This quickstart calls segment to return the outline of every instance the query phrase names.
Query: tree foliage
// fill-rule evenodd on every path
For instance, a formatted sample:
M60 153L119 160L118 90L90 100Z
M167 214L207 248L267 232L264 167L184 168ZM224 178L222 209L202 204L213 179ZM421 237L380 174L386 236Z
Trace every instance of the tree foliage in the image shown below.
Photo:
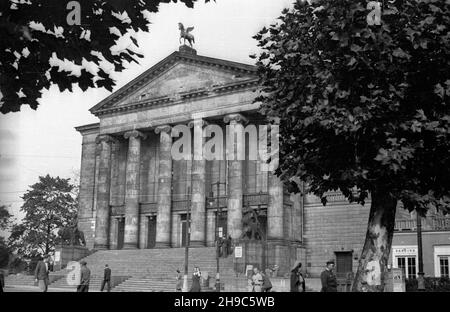
M408 210L419 209L422 213L433 206L448 212L450 201L450 65L449 48L450 0L409 0L384 2L380 25L368 25L366 1L328 0L315 0L310 4L298 0L291 10L284 10L277 23L263 29L254 37L263 51L257 58L263 89L257 100L262 102L261 112L266 115L280 117L280 165L277 172L287 181L296 176L307 183L307 190L321 197L326 204L325 192L340 189L349 200L363 203L370 192L386 193L402 201ZM298 191L296 184L291 183L291 191Z
M137 62L142 56L134 50L138 43L132 32L149 31L148 12L158 12L159 3L177 2L177 0L89 0L77 1L80 5L80 25L68 23L73 14L77 14L76 8L68 6L69 0L22 1L18 0L2 0L0 4L0 111L4 113L20 111L21 105L27 105L36 110L43 89L47 89L53 84L59 85L60 92L66 90L72 91L73 84L77 84L83 91L89 88L104 87L111 92L115 83L104 64L110 64L117 73L123 70L126 62ZM79 74L74 74L49 61L55 58L72 63L79 67ZM114 49L119 39L130 33L130 44L127 48L118 51ZM179 0L189 7L193 7L195 0ZM97 71L93 72L86 69L86 64L94 65Z
M0 231L5 231L9 229L12 224L14 219L13 217L14 216L10 214L8 210L8 207L4 205L1 205L0 208Z
M55 178L48 175L39 177L39 182L32 185L30 190L25 193L23 197L24 203L20 210L26 214L21 223L13 226L11 234L9 238L9 244L12 249L22 256L30 258L40 254L45 254L51 252L54 248L57 241L57 230L61 227L65 226L72 222L76 219L77 207L77 195L73 192L74 186L70 184L69 179Z

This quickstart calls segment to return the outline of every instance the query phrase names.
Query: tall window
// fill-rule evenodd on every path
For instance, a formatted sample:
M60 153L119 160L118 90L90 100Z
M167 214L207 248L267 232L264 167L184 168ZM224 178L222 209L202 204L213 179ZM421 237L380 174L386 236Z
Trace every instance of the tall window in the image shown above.
M406 256L404 257L397 257L397 262L398 268L402 268L406 277L406 278L410 279L412 278L416 278L416 271L417 273L416 264L416 257Z
M443 277L449 277L449 260L450 256L440 256L439 258L440 276Z

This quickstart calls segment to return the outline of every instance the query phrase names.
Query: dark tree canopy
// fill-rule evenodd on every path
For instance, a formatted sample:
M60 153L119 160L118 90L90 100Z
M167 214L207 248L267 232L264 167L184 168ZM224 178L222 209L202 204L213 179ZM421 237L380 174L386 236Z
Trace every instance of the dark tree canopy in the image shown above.
M406 208L424 211L434 206L448 212L450 201L450 54L450 1L430 0L385 1L381 17L381 25L369 26L366 19L371 10L366 9L367 1L327 0L316 0L310 4L297 0L293 9L283 11L278 23L263 29L255 36L263 52L258 56L258 65L263 87L262 94L257 100L263 102L261 110L265 115L280 117L280 166L277 172L287 181L295 176L308 183L308 191L324 198L325 191L340 189L350 200L363 203L370 192L389 193L393 198L402 200ZM293 183L290 190L299 191Z
M21 222L12 227L11 234L8 240L10 248L22 256L31 258L37 255L52 252L57 241L57 230L62 227L67 225L76 219L77 211L77 195L74 191L74 186L70 184L70 179L56 178L47 175L45 176L40 176L38 182L30 186L32 188L23 195L24 203L20 210L26 214Z
M120 51L112 51L111 47L115 46L118 39L131 31L149 31L150 25L146 16L147 12L158 12L159 3L177 2L177 0L82 0L78 1L62 0L32 0L28 1L10 0L1 0L0 5L0 111L4 113L20 111L21 105L28 105L35 110L39 104L38 101L44 89L48 89L53 84L57 84L61 91L67 90L72 91L72 85L77 84L83 91L89 88L104 87L111 92L115 83L111 76L99 65L103 61L112 64L115 71L122 71L126 62L137 62L142 55L134 52L132 46ZM82 68L79 77L48 63L52 55L61 60L67 60L77 65L82 65L83 60L94 63L98 70L95 74ZM72 22L77 20L76 8L68 5L69 1L80 3L79 25ZM179 0L189 7L193 7L195 0ZM138 46L137 40L131 35L133 45ZM114 32L109 31L114 28Z

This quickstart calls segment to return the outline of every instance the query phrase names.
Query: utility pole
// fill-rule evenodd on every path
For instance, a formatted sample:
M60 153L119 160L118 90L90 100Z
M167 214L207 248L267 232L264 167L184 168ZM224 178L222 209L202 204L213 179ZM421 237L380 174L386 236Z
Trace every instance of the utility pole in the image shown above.
M191 200L190 187L188 187L187 196L188 194L187 210L186 223L185 244L185 262L184 275L183 288L183 292L188 292L188 257L189 253L190 233L190 210Z
M422 234L421 217L418 210L416 210L416 219L417 235L418 255L418 290L423 291L425 290L424 278L423 265L423 260L422 239Z
M223 182L217 181L217 182L212 184L212 186L216 185L216 216L216 221L215 223L216 231L216 280L215 287L217 292L220 292L220 269L219 244L218 246L219 240L219 216L221 216L222 211L220 205L219 188L221 184L227 185Z

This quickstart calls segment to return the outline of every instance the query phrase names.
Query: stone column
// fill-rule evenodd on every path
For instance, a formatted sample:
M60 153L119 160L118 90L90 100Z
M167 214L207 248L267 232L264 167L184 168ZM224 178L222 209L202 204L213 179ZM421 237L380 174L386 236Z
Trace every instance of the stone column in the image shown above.
M227 231L232 239L239 239L242 234L242 219L243 197L243 160L238 156L244 147L240 144L245 143L245 134L243 130L243 123L247 122L246 118L240 114L231 114L224 117L224 122L229 124L226 131L227 135L226 138L227 152L226 154L228 166L228 179L227 183L228 187L228 200L227 223ZM234 133L236 133L236 139L234 134Z
M129 140L128 149L126 168L126 178L125 201L125 221L124 244L123 249L138 249L139 223L139 198L140 178L139 180L140 162L141 138L145 139L146 135L136 130L125 132L124 137Z
M171 126L167 125L163 126L160 126L155 129L155 133L160 134L159 165L159 173L157 197L158 212L157 213L157 220L156 241L155 248L166 248L170 247L171 237L171 203L172 199L171 195L172 173L172 160L171 149L172 145Z
M207 220L206 219L207 227L206 240L207 246L215 246L216 222L216 213L214 209L208 209L207 212L206 216Z
M111 135L99 135L96 140L96 143L99 144L100 152L97 185L96 216L94 249L108 249L109 247L110 199L111 169L111 157L112 143L117 142Z
M205 203L206 199L205 182L205 167L206 163L202 153L203 145L203 127L207 123L200 119L199 120L195 120L189 123L189 127L194 128L194 147L192 165L192 171L191 175L192 179L191 183L192 187L191 210L190 246L194 247L197 246L205 246L206 240L206 216Z
M283 240L284 236L283 216L283 184L278 177L271 172L269 172L268 199L267 221L268 233L268 240Z

